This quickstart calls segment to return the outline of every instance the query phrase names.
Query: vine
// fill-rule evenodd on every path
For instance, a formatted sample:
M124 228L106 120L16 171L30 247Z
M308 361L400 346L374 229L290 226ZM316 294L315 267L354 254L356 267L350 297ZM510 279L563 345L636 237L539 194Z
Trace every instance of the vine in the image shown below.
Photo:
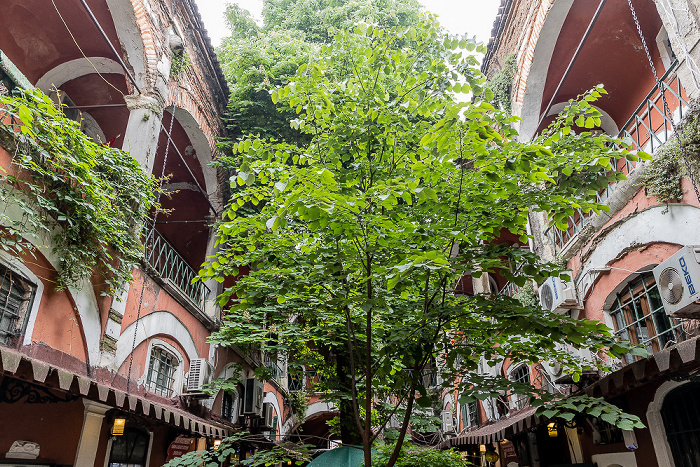
M642 177L648 198L654 196L661 203L682 199L683 193L681 186L681 180L686 174L681 150L684 149L691 165L691 170L696 174L700 173L700 123L696 117L688 121L678 132L678 137L670 140L657 151L652 162L645 167Z
M17 89L10 95L0 96L0 145L12 155L12 160L0 174L0 196L5 200L12 200L12 208L17 208L22 215L11 216L8 212L9 202L0 213L0 248L15 254L31 252L33 248L27 238L51 235L53 252L59 259L57 285L60 290L73 285L97 272L104 281L103 294L115 294L122 284L132 281L132 267L142 258L141 228L154 201L155 179L143 172L138 162L125 151L95 143L80 130L80 124L64 116L49 98L39 91Z
M517 64L515 54L510 54L506 59L501 70L489 81L489 87L493 93L493 104L499 107L507 113L511 113L511 96L512 84L517 68Z
M191 58L189 54L183 49L173 53L172 57L172 61L170 71L170 77L173 78L179 75L181 71L186 71L191 64Z
M530 280L521 287L516 291L513 298L517 299L523 306L531 308L537 308L540 306L539 302L539 298L537 294L534 289L533 283Z
M299 420L304 420L308 406L308 393L304 390L299 390L297 391L290 391L287 396L287 401L293 414L297 415Z

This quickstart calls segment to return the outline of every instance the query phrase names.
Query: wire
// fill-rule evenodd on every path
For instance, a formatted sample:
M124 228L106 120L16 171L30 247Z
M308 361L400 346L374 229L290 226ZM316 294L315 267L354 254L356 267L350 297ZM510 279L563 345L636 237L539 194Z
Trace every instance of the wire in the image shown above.
M100 73L95 65L85 53L78 43L76 39L68 25L59 10L54 0L51 1L56 11L77 48L83 56L90 64L98 75L103 81L122 95L122 97L125 97L125 94L111 83Z

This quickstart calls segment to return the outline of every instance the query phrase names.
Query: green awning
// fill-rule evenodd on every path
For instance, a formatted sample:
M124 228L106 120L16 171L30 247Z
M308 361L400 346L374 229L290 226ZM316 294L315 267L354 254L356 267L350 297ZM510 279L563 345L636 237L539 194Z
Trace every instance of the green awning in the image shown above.
M347 445L332 449L322 454L313 460L307 467L360 467L364 461L364 453L362 447L350 446Z

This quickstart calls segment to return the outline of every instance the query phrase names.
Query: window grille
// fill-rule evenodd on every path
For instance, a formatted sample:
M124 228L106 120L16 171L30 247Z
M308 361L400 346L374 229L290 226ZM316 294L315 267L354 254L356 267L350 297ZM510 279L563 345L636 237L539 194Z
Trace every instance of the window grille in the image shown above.
M173 393L173 387L175 372L178 365L178 360L175 356L159 346L153 346L152 348L147 379L147 386L150 391L165 397L172 397Z
M472 401L467 404L463 405L462 411L463 415L463 422L464 428L479 426L478 407L477 401Z
M628 340L632 343L641 345L646 348L649 352L654 353L664 349L667 345L685 340L686 336L680 320L669 318L665 312L652 272L646 272L636 279L629 282L617 296L613 308L610 312L614 322L615 334L623 340ZM630 364L635 361L635 357L625 353L623 357L626 364Z
M9 344L12 338L22 334L25 322L25 316L28 309L33 289L15 273L13 273L10 269L0 266L0 344Z
M228 391L224 391L222 399L222 409L221 414L223 419L230 421L232 420L233 412L233 398L232 394Z
M515 369L511 374L511 381L518 383L530 384L530 373L528 365L524 364ZM529 400L529 396L522 394L513 394L511 397L512 404L514 409L520 409L524 408L527 404Z

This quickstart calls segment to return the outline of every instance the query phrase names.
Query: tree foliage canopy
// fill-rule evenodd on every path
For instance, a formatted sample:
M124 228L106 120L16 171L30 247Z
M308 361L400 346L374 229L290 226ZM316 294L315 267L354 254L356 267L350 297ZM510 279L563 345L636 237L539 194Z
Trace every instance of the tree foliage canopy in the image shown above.
M605 91L599 87L575 102L538 139L527 143L518 142L512 118L492 106L475 57L462 51L482 51L477 43L446 38L430 16L409 27L392 30L362 25L349 32L337 32L316 58L301 66L287 85L271 92L272 100L288 106L297 115L290 125L306 136L296 144L265 138L246 138L231 146L236 155L219 163L237 172L231 181L237 188L217 235L221 250L201 273L202 280L237 275L241 266L254 265L250 273L218 297L221 305L228 307L230 317L213 339L216 343L260 346L270 352L287 354L291 361L317 369L327 377L322 387L332 400L349 402L369 460L369 446L392 412L390 408L376 417L372 415L377 400L389 400L406 409L403 430L388 466L396 462L413 404L429 405L423 371L433 363L442 363L445 381L460 381L466 397L486 398L504 391L529 394L544 400L552 398L534 385L474 373L482 359L493 365L508 358L526 363L556 359L577 375L589 364L559 352L559 343L601 351L625 352L628 346L616 342L603 323L576 320L529 307L510 297L485 293L473 297L454 294L455 285L463 276L494 272L520 285L561 272L555 264L541 264L533 253L496 241L506 231L527 242L526 226L529 210L545 212L560 225L577 208L596 212L607 208L594 200L596 192L621 175L609 171L616 158L637 158L629 152L615 150L609 136L573 132L572 127L591 128L599 124L600 114L590 103ZM485 98L463 103L452 96L469 93ZM242 207L258 206L253 214Z

